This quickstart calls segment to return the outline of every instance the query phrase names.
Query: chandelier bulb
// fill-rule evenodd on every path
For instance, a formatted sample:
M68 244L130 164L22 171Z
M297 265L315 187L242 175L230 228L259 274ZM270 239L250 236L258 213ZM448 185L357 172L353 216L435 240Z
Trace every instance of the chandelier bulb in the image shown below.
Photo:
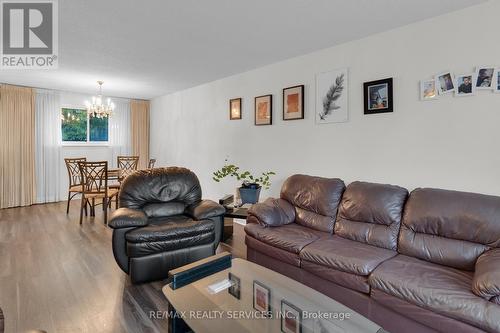
M104 102L105 98L103 97L102 90L102 86L104 82L99 80L98 82L99 88L98 95L92 97L92 104L86 102L85 104L87 108L87 113L91 116L101 119L101 118L105 118L111 116L114 106L110 98L107 98L107 102L105 105Z

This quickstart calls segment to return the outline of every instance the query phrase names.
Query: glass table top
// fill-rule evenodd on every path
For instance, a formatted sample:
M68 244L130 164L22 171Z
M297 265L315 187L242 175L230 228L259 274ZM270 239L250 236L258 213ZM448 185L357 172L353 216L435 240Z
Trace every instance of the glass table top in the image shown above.
M384 332L378 325L338 302L292 279L254 263L241 259L233 259L231 268L219 272L173 291L168 284L163 289L164 294L179 316L197 333L251 332L263 333L267 332L304 333L308 332L321 333L369 333Z

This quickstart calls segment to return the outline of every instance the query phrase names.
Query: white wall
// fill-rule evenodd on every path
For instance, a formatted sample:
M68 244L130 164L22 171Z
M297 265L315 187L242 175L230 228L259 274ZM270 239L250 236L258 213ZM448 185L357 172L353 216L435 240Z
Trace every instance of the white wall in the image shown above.
M176 93L153 99L151 111L151 156L157 158L160 165L176 165L191 168L200 178L205 196L216 199L225 193L232 193L237 184L235 180L216 184L211 179L211 173L222 166L227 155L233 163L254 171L274 170L278 172L271 190L262 196L277 195L284 179L295 172L341 178L345 181L361 180L397 184L411 189L424 186L473 191L500 195L500 94L479 91L476 97L458 98L446 96L437 101L427 102L419 101L419 81L447 69L460 73L471 72L476 65L492 64L500 67L500 48L497 25L500 2L495 0L488 3L282 62ZM350 119L349 123L316 125L314 119L315 73L349 66ZM394 114L363 115L362 82L394 77ZM305 83L305 120L282 121L282 88ZM253 126L253 97L269 93L273 94L273 126ZM228 120L228 100L236 97L243 97L243 120L233 121Z

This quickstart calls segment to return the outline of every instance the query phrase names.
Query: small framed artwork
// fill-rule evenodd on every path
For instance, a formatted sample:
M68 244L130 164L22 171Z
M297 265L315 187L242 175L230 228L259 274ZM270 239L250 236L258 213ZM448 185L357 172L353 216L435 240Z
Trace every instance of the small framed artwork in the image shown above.
M266 316L271 316L271 293L270 289L258 281L253 281L253 309L257 310L266 314Z
M496 93L500 93L500 68L497 68L496 72L495 73L495 87L496 85L495 90Z
M240 278L229 272L228 275L228 277L231 283L232 283L231 286L227 289L229 294L230 294L234 297L239 300L240 298L240 294L241 282Z
M283 120L289 120L304 119L304 85L294 86L283 89Z
M229 110L230 120L238 120L242 119L241 107L242 105L242 99L240 98L234 98L236 99L231 99L229 103Z
M450 93L455 91L455 87L453 74L450 72L443 72L445 73L438 74L436 77L437 85L439 94L442 95Z
M494 89L494 78L495 68L492 66L482 66L480 67L476 67L476 84L475 82L476 89L481 90L489 90Z
M264 95L262 96L255 97L255 125L272 125L272 95Z
M315 116L317 124L338 123L347 122L349 119L348 105L349 97L348 68L343 68L321 73L316 75L316 103Z
M391 78L381 80L373 81L364 83L364 114L376 114L380 113L393 112L393 79Z
M438 98L438 94L436 84L436 80L432 79L434 80L424 80L420 82L420 99L424 101L434 100Z
M475 94L474 75L475 74L461 74L456 76L456 93L455 93L457 97L473 96Z
M302 333L302 312L300 309L284 300L281 300L281 332L286 333Z

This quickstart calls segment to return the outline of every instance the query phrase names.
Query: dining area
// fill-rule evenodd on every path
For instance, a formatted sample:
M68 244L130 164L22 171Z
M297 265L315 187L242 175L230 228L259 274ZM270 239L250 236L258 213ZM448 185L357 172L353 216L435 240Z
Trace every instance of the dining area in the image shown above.
M118 209L119 201L119 192L121 185L127 177L138 170L145 169L139 167L140 156L134 155L122 155L116 157L116 165L106 161L92 161L85 157L78 157L64 158L64 163L66 167L68 178L67 201L66 214L69 214L72 201L80 201L79 210L79 223L82 224L84 215L94 217L96 216L96 206L102 208L104 224L107 225L108 219L108 210L114 205ZM157 160L151 157L148 161L146 169L154 169Z

